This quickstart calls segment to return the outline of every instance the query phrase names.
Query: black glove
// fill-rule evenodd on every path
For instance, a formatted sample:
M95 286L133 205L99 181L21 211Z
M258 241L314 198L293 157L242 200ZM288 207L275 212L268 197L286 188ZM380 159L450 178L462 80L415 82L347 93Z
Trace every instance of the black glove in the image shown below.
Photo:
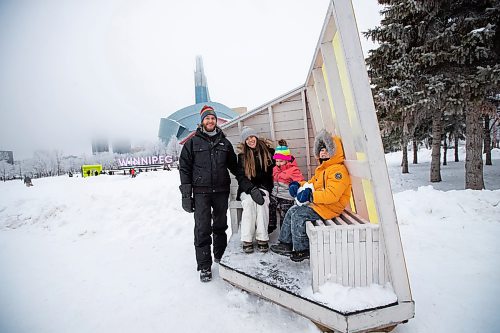
M182 201L182 207L185 211L189 213L193 213L194 211L194 200L192 197L184 198L183 196Z
M194 200L192 196L192 188L191 184L181 184L179 187L180 190L182 195L182 207L185 211L189 213L193 213L194 211Z
M265 195L259 188L255 187L253 187L250 193L251 197L252 197L253 201L259 205L263 205L264 204L264 200L263 196L265 196Z

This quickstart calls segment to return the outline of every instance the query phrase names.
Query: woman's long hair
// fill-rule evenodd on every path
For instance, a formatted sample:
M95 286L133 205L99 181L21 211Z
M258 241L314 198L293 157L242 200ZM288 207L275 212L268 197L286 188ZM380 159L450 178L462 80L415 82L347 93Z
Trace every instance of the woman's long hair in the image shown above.
M272 157L269 148L272 146L270 140L263 138L257 138L257 143L255 149L256 154L257 152L259 162L263 170L267 173L268 167L272 166ZM238 145L239 152L243 154L244 160L244 166L245 176L249 179L256 176L256 167L255 162L254 149L251 149L244 141Z

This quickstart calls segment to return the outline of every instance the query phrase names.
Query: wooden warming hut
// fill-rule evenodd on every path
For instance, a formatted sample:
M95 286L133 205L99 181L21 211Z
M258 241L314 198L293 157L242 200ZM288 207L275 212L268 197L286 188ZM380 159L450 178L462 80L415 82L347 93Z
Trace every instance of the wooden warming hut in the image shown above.
M272 140L276 146L278 139L286 139L305 178L311 177L317 164L313 154L314 135L324 128L341 137L346 159L345 163L352 178L352 203L341 216L329 221L311 221L307 226L310 243L311 259L300 263L293 263L288 259L270 252L248 254L242 253L238 228L241 212L241 203L236 200L236 181L231 188L230 208L232 236L219 266L220 276L234 285L285 307L310 319L320 326L336 332L360 332L387 331L413 317L414 308L394 204L376 115L351 0L331 0L305 84L256 108L226 123L222 127L228 138L235 146L240 140L242 126L251 126L261 135ZM367 293L375 286L385 289L388 297L365 304L351 304L347 307L328 296L329 288L321 288L329 283ZM278 230L270 234L271 242L277 238Z

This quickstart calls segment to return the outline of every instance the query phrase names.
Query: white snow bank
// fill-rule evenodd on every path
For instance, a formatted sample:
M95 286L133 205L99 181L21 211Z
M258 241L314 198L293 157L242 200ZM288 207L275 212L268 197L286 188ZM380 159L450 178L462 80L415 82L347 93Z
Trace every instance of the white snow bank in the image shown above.
M181 207L177 171L141 173L135 180L125 176L101 176L89 179L57 177L34 180L34 187L26 188L20 181L0 183L0 332L163 332L168 331L241 332L317 332L316 327L307 320L285 309L239 290L221 280L214 265L214 282L201 285L196 270L193 242L193 216L184 212ZM496 313L500 305L500 241L500 191L443 191L427 186L395 194L395 202L413 296L416 303L416 318L398 327L394 332L496 332L500 326L500 318ZM378 286L369 288L373 293L326 284L318 295L348 306L351 293L361 293L360 298L377 299L382 288ZM495 186L499 186L500 178L495 178Z

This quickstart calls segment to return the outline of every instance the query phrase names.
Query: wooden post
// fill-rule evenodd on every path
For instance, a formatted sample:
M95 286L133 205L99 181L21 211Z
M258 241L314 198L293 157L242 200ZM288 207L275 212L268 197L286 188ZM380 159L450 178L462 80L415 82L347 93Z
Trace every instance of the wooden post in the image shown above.
M335 125L334 125L332 112L330 108L330 103L329 103L325 80L324 81L323 73L321 68L314 68L313 71L314 85L321 114L322 115L324 128L331 133L335 133Z
M305 147L306 151L306 158L307 170L308 176L307 174L307 179L311 179L311 172L312 174L311 167L310 149L309 140L309 132L308 128L307 115L305 91L303 89L301 92L302 107L303 111L304 123Z
M273 144L276 144L275 129L274 124L274 120L272 107L271 104L268 108L269 118L270 125L271 139L273 142Z

